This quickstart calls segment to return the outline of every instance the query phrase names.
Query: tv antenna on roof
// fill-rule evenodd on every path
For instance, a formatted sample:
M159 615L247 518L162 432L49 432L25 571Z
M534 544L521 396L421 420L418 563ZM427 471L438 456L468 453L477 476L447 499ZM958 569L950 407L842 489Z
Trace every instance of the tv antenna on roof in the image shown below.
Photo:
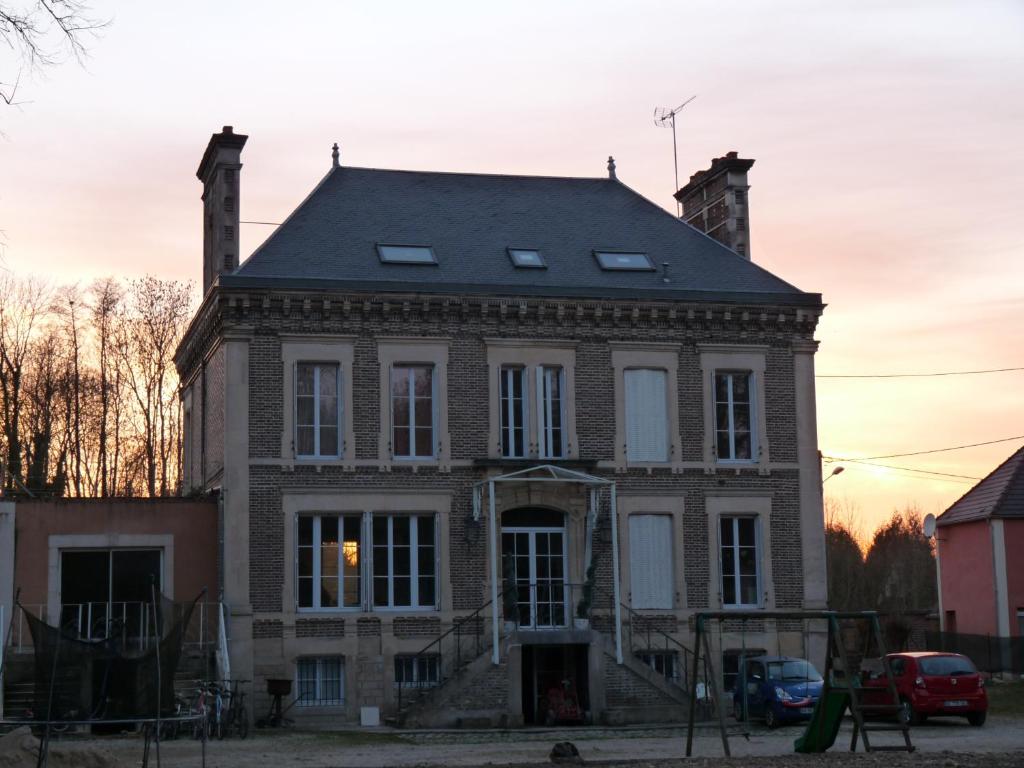
M679 190L677 145L676 136L676 116L684 107L695 99L695 94L674 109L662 108L656 108L654 112L654 119L655 125L666 128L671 127L673 136L673 149L675 180L675 191ZM677 215L681 215L680 203L677 200Z

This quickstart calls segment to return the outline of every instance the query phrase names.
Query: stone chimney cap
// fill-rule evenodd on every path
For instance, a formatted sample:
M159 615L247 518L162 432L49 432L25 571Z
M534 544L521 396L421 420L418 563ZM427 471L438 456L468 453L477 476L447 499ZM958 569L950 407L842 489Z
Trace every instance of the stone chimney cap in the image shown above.
M709 168L698 171L689 177L689 182L673 196L679 201L686 195L702 184L708 182L711 178L728 171L748 172L756 160L740 158L737 151L729 151L724 156L714 158Z
M248 139L248 135L235 134L231 125L223 126L221 133L212 135L207 146L196 174L200 181L205 182L209 173L212 169L217 152L221 149L232 149L241 151Z

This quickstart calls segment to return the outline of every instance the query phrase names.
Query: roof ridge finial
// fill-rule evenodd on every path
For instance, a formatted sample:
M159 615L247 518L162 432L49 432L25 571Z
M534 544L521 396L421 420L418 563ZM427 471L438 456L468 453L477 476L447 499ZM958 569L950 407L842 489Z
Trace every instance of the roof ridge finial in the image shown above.
M609 179L615 180L617 179L616 170L616 166L615 161L613 156L609 155L608 160L607 166L608 174Z
M332 149L332 167L336 168L340 167L340 154L338 142L334 142Z

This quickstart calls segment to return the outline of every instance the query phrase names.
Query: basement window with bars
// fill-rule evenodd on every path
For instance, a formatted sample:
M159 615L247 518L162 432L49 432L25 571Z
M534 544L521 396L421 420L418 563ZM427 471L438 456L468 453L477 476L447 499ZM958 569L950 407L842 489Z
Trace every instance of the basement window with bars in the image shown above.
M336 706L344 704L344 658L340 656L328 656L324 657L308 657L297 659L297 682L295 698L295 705L304 707L325 706Z
M440 680L440 657L434 653L427 655L397 655L394 659L394 682L396 687L409 688L419 688L436 687Z
M647 650L649 651L639 651L636 655L638 659L668 680L677 682L681 679L678 661L678 654L673 651Z

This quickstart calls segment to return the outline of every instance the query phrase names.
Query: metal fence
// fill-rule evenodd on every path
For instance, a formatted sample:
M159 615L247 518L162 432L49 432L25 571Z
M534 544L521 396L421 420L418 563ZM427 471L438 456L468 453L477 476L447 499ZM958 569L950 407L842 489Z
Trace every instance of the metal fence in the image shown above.
M937 632L927 632L926 637L928 650L937 650L960 653L970 658L980 671L993 674L1007 672L1017 675L1024 674L1024 636L1010 637L961 633Z

